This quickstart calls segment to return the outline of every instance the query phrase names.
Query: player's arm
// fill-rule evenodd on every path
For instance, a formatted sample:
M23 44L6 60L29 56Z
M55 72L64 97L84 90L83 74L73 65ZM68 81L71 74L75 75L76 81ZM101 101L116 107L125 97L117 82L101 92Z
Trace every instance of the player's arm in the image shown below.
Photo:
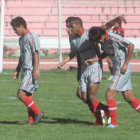
M72 59L77 55L73 53L69 53L69 55L64 59L63 60L63 61L58 64L58 68L61 69L61 67Z
M103 53L99 55L96 57L89 59L88 58L85 62L85 64L89 65L99 61L105 58L106 56L107 58L107 55L104 51Z
M35 52L33 55L34 59L33 70L33 78L34 80L38 80L39 78L38 68L39 62L39 53L40 52L36 51Z
M21 69L22 63L21 58L20 56L18 64L15 71L13 75L13 79L16 80L17 80Z
M111 28L111 27L115 25L115 24L118 20L122 20L125 24L127 23L124 17L120 16L119 16L114 19L108 22L104 25L99 28L101 28L105 30L107 30Z
M134 46L131 42L128 46L128 53L124 63L121 69L121 73L125 73L126 72L128 67L128 63L129 63L133 53L134 47Z

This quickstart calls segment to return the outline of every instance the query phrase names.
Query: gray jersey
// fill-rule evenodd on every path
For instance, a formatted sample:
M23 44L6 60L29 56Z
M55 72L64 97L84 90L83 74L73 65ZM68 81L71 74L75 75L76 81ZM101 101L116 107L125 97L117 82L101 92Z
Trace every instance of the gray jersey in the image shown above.
M86 68L87 70L94 67L98 67L98 64L100 63L97 62L88 66L85 64L85 60L92 58L97 56L96 53L95 49L91 46L91 44L89 40L89 30L85 30L85 31L81 37L77 36L78 37L69 37L70 45L71 53L77 54L76 53L78 52L80 56L81 60L81 72L82 74L85 70Z
M34 58L33 56L35 52L40 52L40 45L38 37L33 33L28 30L26 34L24 36L20 37L19 42L21 54L20 55L22 63L22 69L33 70ZM40 69L38 64L38 70Z
M130 42L119 35L112 33L108 32L110 33L107 33L106 40L102 45L101 43L101 47L104 52L109 56L113 63L113 74L120 74L120 71L121 67L124 63L126 58L127 52L127 48L130 43Z

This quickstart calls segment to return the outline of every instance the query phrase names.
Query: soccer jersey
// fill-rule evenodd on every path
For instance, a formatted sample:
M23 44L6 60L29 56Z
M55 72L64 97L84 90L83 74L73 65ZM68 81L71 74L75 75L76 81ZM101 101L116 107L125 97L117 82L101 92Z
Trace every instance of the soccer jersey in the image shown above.
M94 47L92 47L90 42L89 39L89 30L84 30L82 35L80 38L79 36L75 37L70 37L72 36L69 37L70 45L71 53L77 54L76 53L78 52L80 56L81 62L81 74L86 70L84 69L89 69L95 67L97 67L99 63L97 62L93 64L87 66L85 63L85 60L98 56L96 54L96 49L95 51Z
M34 93L34 91L38 90L38 80L34 80L33 75L34 58L34 53L37 52L39 53L40 51L40 45L38 37L33 33L28 30L24 36L20 37L19 42L21 54L20 55L22 66L21 82L20 84L19 89L23 90L29 93ZM40 76L40 67L38 64L38 72Z
M34 58L33 56L35 52L40 52L40 45L38 37L33 33L28 30L25 35L20 37L19 41L20 49L21 54L20 55L22 63L22 69L33 70ZM40 67L38 64L38 70L40 69L39 66Z
M113 28L113 33L121 35L123 38L124 36L124 29L121 27L117 28Z
M101 45L101 49L109 56L112 61L113 65L113 74L120 74L120 71L121 67L124 63L126 58L127 52L127 48L130 43L129 41L123 38L119 35L113 33L107 32L106 33L106 39L104 43L102 44Z

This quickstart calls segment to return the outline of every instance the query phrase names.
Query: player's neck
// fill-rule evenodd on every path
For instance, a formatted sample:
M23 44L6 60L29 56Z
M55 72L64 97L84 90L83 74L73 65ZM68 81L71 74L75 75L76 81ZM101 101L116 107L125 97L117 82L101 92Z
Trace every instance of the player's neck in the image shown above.
M78 34L80 37L84 34L85 30L86 29L82 28L79 30L79 34Z
M24 29L23 32L23 36L24 36L30 31L28 29Z

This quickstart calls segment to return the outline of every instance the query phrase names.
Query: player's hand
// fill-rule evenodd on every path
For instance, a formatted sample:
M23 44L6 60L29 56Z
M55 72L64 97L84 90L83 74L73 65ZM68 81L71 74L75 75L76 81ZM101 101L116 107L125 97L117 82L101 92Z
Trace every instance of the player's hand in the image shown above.
M59 68L57 69L61 69L64 64L62 62L60 63L59 63L57 67Z
M17 80L19 75L19 72L15 71L13 75L13 80Z
M96 58L87 59L85 62L85 64L90 65L98 61L99 60L98 57L94 57Z
M38 80L39 78L39 74L37 70L33 71L33 78L34 80Z
M120 19L126 24L127 24L127 22L123 16L119 16Z
M128 64L124 64L121 69L121 73L124 74L125 74L126 70L127 72Z

